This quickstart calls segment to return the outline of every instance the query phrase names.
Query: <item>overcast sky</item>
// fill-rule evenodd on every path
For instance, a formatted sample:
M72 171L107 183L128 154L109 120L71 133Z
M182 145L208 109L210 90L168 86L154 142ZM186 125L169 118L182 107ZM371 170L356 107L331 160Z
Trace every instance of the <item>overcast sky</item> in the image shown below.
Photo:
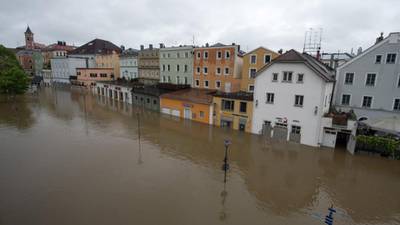
M49 44L61 40L78 46L96 38L106 39L118 45L137 48L141 45L164 43L168 46L182 44L192 44L194 39L196 45L220 42L229 44L234 42L240 44L243 50L248 51L261 45L276 51L282 48L286 50L293 48L302 51L305 31L311 28L323 28L322 37L322 48L324 52L350 51L353 47L355 52L359 46L365 48L370 46L381 31L387 34L394 31L400 31L400 0L330 0L225 0L40 0L0 0L0 43L8 47L14 47L24 44L24 32L28 23L35 36L35 41L40 43Z

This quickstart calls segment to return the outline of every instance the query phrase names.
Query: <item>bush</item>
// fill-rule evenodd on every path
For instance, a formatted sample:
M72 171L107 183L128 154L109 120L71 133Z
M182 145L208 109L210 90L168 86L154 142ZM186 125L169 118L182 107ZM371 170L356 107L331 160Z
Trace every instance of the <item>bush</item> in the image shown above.
M362 135L358 135L357 138L357 146L367 151L376 152L381 153L381 155L386 156L391 156L396 159L400 159L400 141L397 140L389 137L370 136Z

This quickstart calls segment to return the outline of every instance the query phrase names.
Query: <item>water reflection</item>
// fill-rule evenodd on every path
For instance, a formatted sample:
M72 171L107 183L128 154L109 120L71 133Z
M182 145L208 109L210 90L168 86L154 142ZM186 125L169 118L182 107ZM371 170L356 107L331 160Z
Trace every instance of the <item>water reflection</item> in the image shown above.
M35 122L32 110L28 105L30 101L23 96L16 96L15 98L7 96L0 95L0 127L4 126L8 126L15 127L20 130L29 129ZM29 99L32 100L35 98L29 95Z
M36 140L29 140L35 151L16 156L12 151L28 143L12 144L21 141L18 136L4 144L8 159L20 159L30 156L22 167L42 174L33 182L43 188L44 183L53 188L46 193L27 185L27 192L48 203L33 201L36 207L53 216L40 224L46 224L63 219L64 224L85 224L85 220L96 224L119 223L164 224L245 224L250 221L254 224L322 224L313 215L324 215L331 203L341 212L335 224L399 224L400 208L400 166L398 161L362 156L352 156L340 151L328 151L306 147L293 143L285 143L262 139L258 136L208 126L156 113L77 90L59 89L46 89L40 93L39 100L35 101L28 100L25 107L30 110L40 108L40 114L31 114L32 119L41 118L40 123L32 124L39 133L48 130L46 137L31 134ZM19 195L16 178L27 179L25 174L14 174L18 169L9 161L0 163L0 177L10 181L0 186L0 195L15 206L10 208L0 203L0 217L4 217L6 222L19 222L7 212L14 209L16 214L38 220L28 216L37 211L15 203ZM233 141L230 150L230 161L231 169L228 174L228 181L225 185L221 168L224 156L224 141L227 137ZM36 144L47 141L47 146ZM4 113L4 106L0 106L0 111ZM35 162L37 167L29 168Z

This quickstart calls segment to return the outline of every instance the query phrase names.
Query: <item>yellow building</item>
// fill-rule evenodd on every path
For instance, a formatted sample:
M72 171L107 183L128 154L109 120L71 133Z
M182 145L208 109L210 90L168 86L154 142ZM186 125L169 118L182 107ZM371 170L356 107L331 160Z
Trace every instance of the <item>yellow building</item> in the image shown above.
M118 78L120 75L120 69L119 56L118 52L113 50L111 53L107 54L96 54L95 59L97 68L112 68L114 69L114 73L115 78Z
M94 87L98 81L109 81L114 80L113 68L78 68L76 69L77 73L77 81L71 81L71 83L75 85L79 85L87 87Z
M263 47L259 47L247 53L243 56L242 77L241 82L241 86L240 90L243 91L249 92L253 92L254 88L254 77L257 71L259 70L278 56L279 56L279 54L273 51Z
M251 132L252 115L253 107L253 93L244 92L226 93L220 92L215 94L213 98L214 112L214 123L216 126L233 128L233 129L242 131Z

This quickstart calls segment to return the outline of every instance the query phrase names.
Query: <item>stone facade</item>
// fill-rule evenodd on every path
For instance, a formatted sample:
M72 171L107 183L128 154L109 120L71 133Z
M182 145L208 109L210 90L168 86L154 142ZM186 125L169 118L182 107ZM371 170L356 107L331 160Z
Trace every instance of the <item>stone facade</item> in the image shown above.
M141 47L138 55L138 59L139 67L138 65L139 73L139 78L143 83L148 84L155 84L159 82L160 78L160 74L159 53L159 49L154 47L150 43L149 48L145 49L143 45Z
M193 71L193 46L188 46L170 47L164 48L163 45L160 49L160 82L164 83L181 84L192 85Z

